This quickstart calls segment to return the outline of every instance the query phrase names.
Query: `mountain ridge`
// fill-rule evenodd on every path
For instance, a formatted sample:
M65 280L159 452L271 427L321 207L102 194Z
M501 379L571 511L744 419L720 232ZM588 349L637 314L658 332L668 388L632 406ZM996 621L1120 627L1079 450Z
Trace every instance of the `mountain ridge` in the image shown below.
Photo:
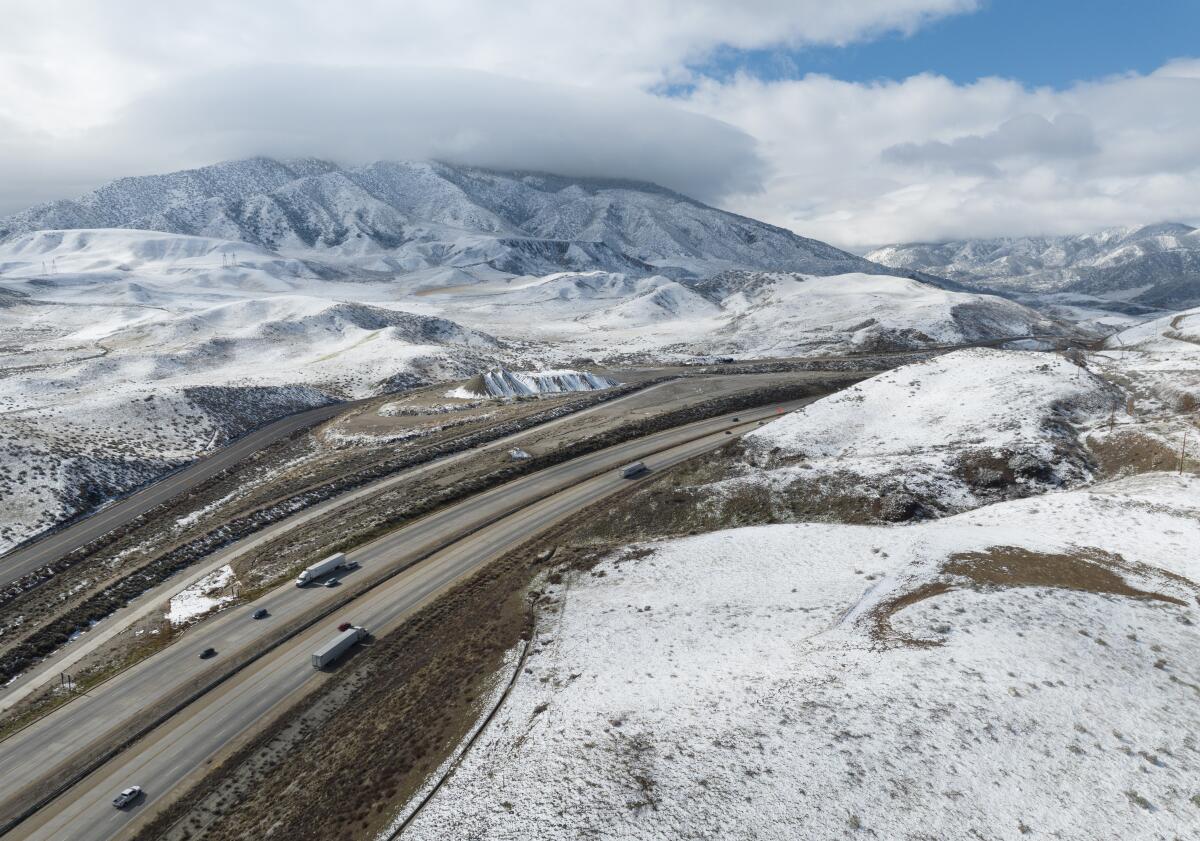
M120 178L76 199L48 202L0 219L0 242L46 229L121 228L238 240L282 253L313 252L351 272L365 270L403 273L443 266L465 266L481 273L540 274L555 270L598 269L704 277L728 268L798 271L821 275L860 272L890 274L945 285L925 272L887 267L779 227L709 206L654 183L610 178L577 178L523 170L508 172L436 162L380 161L350 168L312 157L281 161L262 156L171 173Z
M936 273L970 288L1005 293L1067 293L1130 302L1153 308L1182 309L1200 304L1200 229L1182 223L1162 222L1153 224L1125 226L1076 235L1041 237L1006 237L926 243L915 242L885 246L866 253L865 258L897 268Z

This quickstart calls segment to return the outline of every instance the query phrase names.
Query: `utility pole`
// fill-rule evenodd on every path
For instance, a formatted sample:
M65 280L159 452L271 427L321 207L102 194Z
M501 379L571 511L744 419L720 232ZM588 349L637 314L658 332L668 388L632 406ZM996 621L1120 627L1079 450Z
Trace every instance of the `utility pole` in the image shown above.
M1181 447L1178 474L1181 475L1183 471L1185 462L1187 434L1188 430L1185 426L1181 438Z

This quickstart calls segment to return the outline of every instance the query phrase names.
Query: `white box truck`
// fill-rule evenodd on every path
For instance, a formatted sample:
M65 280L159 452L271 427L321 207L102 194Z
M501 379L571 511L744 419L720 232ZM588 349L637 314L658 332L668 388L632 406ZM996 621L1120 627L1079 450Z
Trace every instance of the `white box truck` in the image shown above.
M319 670L334 662L353 646L368 636L368 631L364 628L355 626L342 632L321 647L310 656L313 668Z
M302 587L322 576L341 568L349 567L344 553L336 553L306 568L300 573L295 582L297 587Z
M632 478L648 471L648 469L644 462L639 461L622 467L621 474L623 478Z

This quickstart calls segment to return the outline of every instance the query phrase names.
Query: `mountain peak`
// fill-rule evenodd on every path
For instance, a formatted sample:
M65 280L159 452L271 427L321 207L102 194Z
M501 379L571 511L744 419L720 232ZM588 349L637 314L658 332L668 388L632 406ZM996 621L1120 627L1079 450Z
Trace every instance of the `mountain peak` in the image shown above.
M533 171L502 171L435 161L381 161L350 167L315 158L280 160L260 156L166 174L121 178L77 199L44 204L0 220L0 240L42 229L129 228L238 240L297 257L303 251L355 271L369 264L371 272L405 273L439 266L466 267L472 272L515 274L590 269L706 276L732 268L792 271L823 275L853 272L898 273L816 240L709 206L652 183L610 178L573 177Z

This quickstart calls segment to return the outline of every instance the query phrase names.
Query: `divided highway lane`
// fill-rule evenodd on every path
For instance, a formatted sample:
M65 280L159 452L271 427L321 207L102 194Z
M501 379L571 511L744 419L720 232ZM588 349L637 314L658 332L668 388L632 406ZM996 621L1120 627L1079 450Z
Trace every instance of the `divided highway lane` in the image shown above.
M561 464L477 496L392 533L349 554L364 567L347 578L404 566L444 546L450 546L359 598L337 615L381 631L448 583L566 515L628 485L612 471L628 461L644 458L652 468L670 465L729 441L730 415L663 432ZM17 837L103 838L130 818L111 807L107 785L118 779L117 789L138 779L150 789L145 804L158 799L234 735L254 723L263 712L307 682L322 679L306 662L312 646L330 635L335 622L322 621L200 699L16 828ZM334 601L339 593L321 588L301 590L287 585L254 602L202 624L189 637L0 744L0 779L4 780L5 816L13 814L11 799L24 782L63 780L67 767L77 765L80 749L93 744L168 692L196 682L212 664L196 657L205 646L229 652L266 640L272 623L294 618L320 604ZM753 427L755 420L775 415L776 407L741 412L738 433ZM270 610L274 618L259 623L248 618L251 610L261 606ZM812 398L782 405L789 409L810 402ZM669 447L674 448L655 457L649 455Z
M0 586L6 585L130 522L160 504L195 487L262 448L299 430L321 423L350 408L360 400L315 408L281 418L247 434L211 454L72 524L0 557Z
M105 643L131 624L152 613L171 596L205 575L234 560L240 555L301 525L399 483L411 481L422 474L443 469L457 462L475 457L480 453L503 449L531 433L523 430L470 449L456 452L378 480L303 510L218 551L186 576L170 579L137 599L127 608L102 621L79 641L60 650L7 686L0 688L0 709L4 709L41 687L47 678L54 679L63 671L70 673L73 664ZM615 398L538 425L532 429L543 433L558 426L576 422L594 413L608 412L625 403L643 400L651 393L674 385L679 380L673 379L641 389L623 397Z

